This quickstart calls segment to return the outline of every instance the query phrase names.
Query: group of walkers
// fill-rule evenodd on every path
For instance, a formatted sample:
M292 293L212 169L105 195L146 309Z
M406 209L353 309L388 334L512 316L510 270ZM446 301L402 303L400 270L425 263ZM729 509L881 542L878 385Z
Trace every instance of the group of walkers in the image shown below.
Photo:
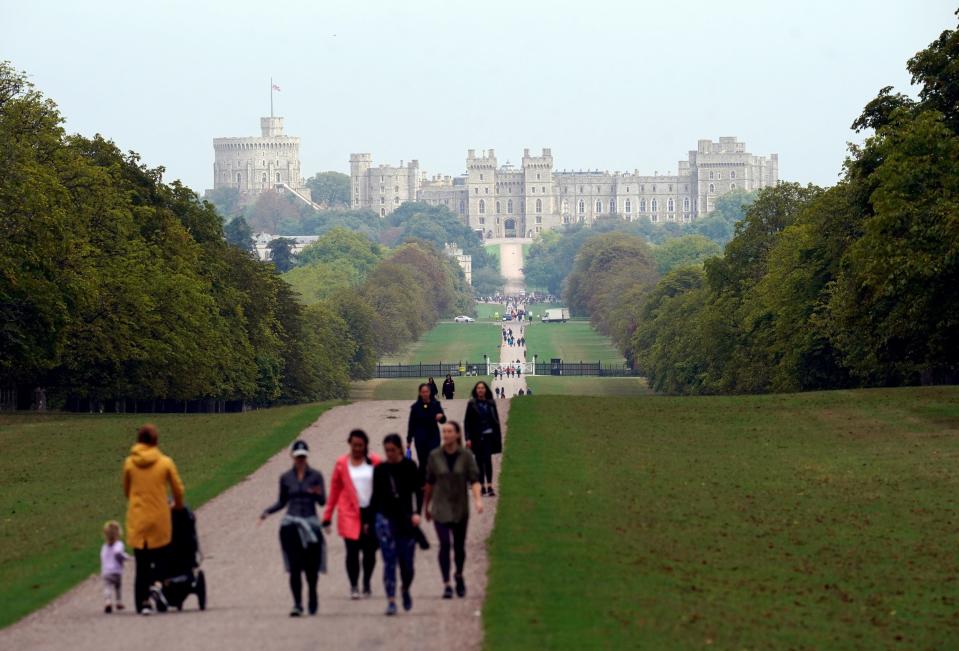
M471 499L478 514L483 512L483 496L494 497L492 456L502 451L502 435L498 411L489 386L482 380L475 385L466 412L463 425L448 419L430 381L419 386L417 400L410 408L405 449L399 434L388 434L383 441L384 459L370 451L369 437L363 430L353 430L348 437L349 452L335 462L327 501L321 474L307 465L308 444L297 440L292 450L294 467L280 478L280 499L261 514L261 520L286 505L287 512L280 524L280 538L294 602L291 616L303 615L301 574L305 575L308 589L307 613L317 612L316 586L319 574L325 570L324 530L328 530L335 512L338 532L345 542L347 575L352 599L368 598L378 551L383 559L383 584L387 599L387 616L397 614L397 586L404 611L412 610L415 548L429 549L430 544L420 527L422 518L433 522L439 544L438 559L443 582L443 599L466 596L464 573L467 534ZM322 522L316 517L316 505L325 505ZM411 456L415 448L417 463Z

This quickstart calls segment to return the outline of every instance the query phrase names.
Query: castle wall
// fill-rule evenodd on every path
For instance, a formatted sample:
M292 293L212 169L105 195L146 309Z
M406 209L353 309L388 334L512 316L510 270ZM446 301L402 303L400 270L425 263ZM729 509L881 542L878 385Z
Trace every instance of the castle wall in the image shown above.
M236 188L243 195L255 195L284 184L308 199L310 195L301 176L299 156L299 138L283 134L283 118L277 117L261 118L261 137L236 137L214 138L214 189L229 187Z

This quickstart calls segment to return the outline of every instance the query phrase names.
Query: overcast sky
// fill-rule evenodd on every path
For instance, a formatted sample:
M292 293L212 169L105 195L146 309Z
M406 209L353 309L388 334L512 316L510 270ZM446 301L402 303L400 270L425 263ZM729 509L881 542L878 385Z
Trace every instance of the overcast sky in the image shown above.
M350 152L370 152L377 164L417 158L427 173L461 174L467 149L495 148L500 162L518 162L524 148L552 147L556 168L674 172L698 139L736 135L756 154L780 153L780 178L829 185L837 179L853 119L883 85L909 90L905 60L955 23L955 0L806 0L800 3L753 0L656 2L424 1L151 2L71 2L0 0L0 57L27 71L36 85L61 106L69 130L89 135L99 132L142 155L146 164L166 166L168 181L178 177L199 192L212 186L213 137L259 135L259 117L269 114L269 79L280 85L275 111L286 118L286 133L300 137L303 175L325 170L349 171Z

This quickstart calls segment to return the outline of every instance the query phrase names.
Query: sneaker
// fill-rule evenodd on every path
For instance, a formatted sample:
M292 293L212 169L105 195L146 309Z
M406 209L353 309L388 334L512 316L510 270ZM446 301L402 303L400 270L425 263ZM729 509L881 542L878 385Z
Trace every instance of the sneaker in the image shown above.
M106 614L110 614L114 611L112 605L108 604L107 604L104 609L104 613Z
M289 615L291 617L298 617L302 616L303 612L303 610L301 606L294 606Z
M444 599L452 599L453 595L453 590L451 586L447 585L446 584L442 597Z
M362 594L364 599L369 598L372 596L372 592L370 586L365 586Z
M154 614L155 612L152 607L148 606L144 606L140 611L140 615L145 616L149 616Z
M413 606L413 601L411 595L409 591L403 591L402 595L402 599L403 609L406 611L410 611Z
M318 598L314 595L309 599L308 606L308 612L310 616L316 615L318 610Z
M487 495L487 489L485 485L482 485L481 488L481 495L483 495L483 496Z
M353 587L351 590L350 596L351 600L359 600L361 597L360 593L358 589L358 588Z
M390 602L386 610L385 615L388 616L395 616L397 613L397 607L395 602Z
M486 495L490 497L494 497L497 495L496 494L493 488L491 487L489 488L488 489Z
M465 597L466 593L466 588L464 580L462 575L455 575L456 592L457 596L461 598Z
M121 611L125 609L124 605L121 603L117 603L115 607L115 608L117 611Z

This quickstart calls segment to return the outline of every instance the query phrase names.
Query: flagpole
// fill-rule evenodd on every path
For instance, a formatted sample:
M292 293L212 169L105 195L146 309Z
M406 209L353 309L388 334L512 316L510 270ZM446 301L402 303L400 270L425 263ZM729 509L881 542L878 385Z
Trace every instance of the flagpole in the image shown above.
M270 79L270 100L271 116L271 120L274 116L273 97L273 85L272 76Z

